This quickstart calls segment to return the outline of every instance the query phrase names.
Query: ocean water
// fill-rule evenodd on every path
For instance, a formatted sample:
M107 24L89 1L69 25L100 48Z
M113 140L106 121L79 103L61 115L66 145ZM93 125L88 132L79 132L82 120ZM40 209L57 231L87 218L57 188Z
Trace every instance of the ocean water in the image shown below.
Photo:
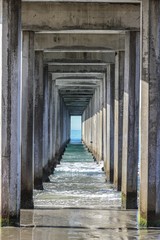
M71 136L70 134L71 142L81 142L81 130L71 130Z

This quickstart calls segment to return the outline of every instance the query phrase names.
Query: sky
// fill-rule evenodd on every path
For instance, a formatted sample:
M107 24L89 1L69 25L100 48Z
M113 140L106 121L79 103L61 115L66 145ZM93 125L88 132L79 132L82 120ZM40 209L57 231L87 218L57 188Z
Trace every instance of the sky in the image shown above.
M81 116L71 116L71 130L81 130Z

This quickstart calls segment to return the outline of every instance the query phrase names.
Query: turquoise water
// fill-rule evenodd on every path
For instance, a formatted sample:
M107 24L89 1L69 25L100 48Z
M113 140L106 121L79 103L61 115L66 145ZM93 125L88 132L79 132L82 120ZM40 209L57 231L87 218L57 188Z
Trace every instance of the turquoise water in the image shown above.
M62 157L60 164L55 167L54 173L50 177L50 182L43 183L44 190L35 192L34 204L35 208L40 209L70 208L91 209L119 209L121 206L121 202L120 193L113 189L113 185L106 183L105 176L104 172L102 170L103 162L97 164L94 160L92 155L82 143L73 142L67 145L66 151Z
M81 140L81 130L71 130L71 134L70 132L71 136L70 134L71 142L80 142Z

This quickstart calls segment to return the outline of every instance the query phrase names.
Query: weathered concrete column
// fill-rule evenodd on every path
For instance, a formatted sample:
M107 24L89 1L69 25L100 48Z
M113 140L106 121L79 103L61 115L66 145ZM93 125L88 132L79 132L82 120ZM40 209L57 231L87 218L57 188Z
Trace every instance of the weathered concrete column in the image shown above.
M43 51L36 51L35 54L35 71L34 90L34 188L37 189L43 189L42 183L43 173Z
M19 0L15 1L3 0L0 3L0 84L1 82L0 91L0 109L1 113L0 130L0 139L1 143L0 150L1 159L0 164L0 194L1 198L0 203L1 225L14 225L19 224L20 207L21 177L20 143L20 95L21 79L20 77L21 57L21 1Z
M58 133L57 138L58 142L57 140L58 144L58 159L59 157L59 156L61 148L61 130L62 132L61 125L62 127L61 123L62 125L61 113L61 109L62 111L61 106L62 102L62 98L59 94L58 92L58 99L59 97L58 106L58 122L57 120L58 126Z
M124 53L122 50L121 52L117 52L115 59L115 87L114 106L114 184L117 190L121 191L122 170L122 145L123 125L123 104L124 84Z
M115 68L114 64L111 64L107 66L107 156L105 166L106 177L107 181L113 182L114 164L114 90L115 72Z
M45 181L50 173L49 169L47 168L49 167L48 164L48 66L45 66L44 69L44 74L43 83L44 89L43 96L44 94L43 107L43 173L44 181Z
M84 137L85 139L84 133L85 135L85 129L84 131L85 127L85 115L84 117L85 113L86 112L83 112L82 117L82 140L84 143Z
M103 92L102 85L103 87L103 82L100 83L99 92L99 141L100 139L99 148L99 160L101 161L103 158Z
M56 109L55 111L56 105L55 107L56 99L56 91L55 80L52 80L52 97L53 103L52 101L53 106L52 113L52 160L55 159L55 153L56 149L55 151L56 145L56 124L55 117L55 113Z
M60 100L62 100L61 111L62 120L61 123L61 129L62 127L61 132L61 142L62 148L63 148L66 141L65 128L66 130L67 126L66 123L67 125L66 116L66 111L63 99Z
M63 102L63 117L62 121L63 121L62 127L63 129L62 136L63 142L62 140L63 144L63 150L65 146L69 139L68 136L68 123L69 125L68 116L68 111L64 102L65 101L61 101Z
M98 106L98 100L99 102L98 95L98 89L96 88L94 96L95 108L95 129L94 127L95 134L94 141L95 145L94 143L95 151L95 157L97 161L98 157L98 153L97 155L98 149L98 145L99 141L98 136L98 129L99 131L98 127L99 129L98 122L98 109L99 111Z
M96 159L97 155L96 157L97 145L97 107L96 102L97 104L96 100L97 92L96 89L93 97L94 109L94 117L93 122L94 126L94 130L93 145L93 149L94 151L93 152Z
M34 184L33 165L34 164L33 159L34 154L33 151L33 142L34 144L33 135L33 94L34 72L35 59L34 54L34 32L25 31L23 32L22 53L22 58L23 56L22 63L22 113L21 117L22 121L21 122L22 126L21 137L22 144L21 148L22 154L21 159L22 157L22 167L21 188L21 208L33 208L33 188Z
M103 79L103 156L104 164L104 168L105 170L105 166L107 157L107 116L106 112L108 111L106 111L107 105L107 86L106 88L107 84L107 73L105 73Z
M64 116L63 101L61 97L60 98L60 114L59 118L60 124L60 152L62 150L63 142L63 120Z
M57 87L56 86L55 92L56 90L55 97L56 95L55 108L55 117L56 131L55 148L55 152L56 160L57 160L59 156L60 144L60 98Z
M67 111L67 123L68 121L67 127L68 125L67 130L67 139L70 140L70 136L71 126L71 119L68 109Z
M85 122L86 126L86 134L85 138L87 138L85 140L87 147L89 143L89 131L90 133L89 124L89 105L88 105L85 111L86 113L86 118Z
M139 53L138 55L139 47L139 33L133 32L127 32L126 35L125 46L126 44L125 53L125 66L124 89L124 95L123 99L124 101L123 124L123 138L122 161L122 208L132 209L137 208L137 185L138 163L138 131L139 126L138 122L139 114L139 81L140 77L139 72ZM138 51L135 50L137 46Z
M53 146L52 142L53 126L53 120L52 122L53 118L53 89L52 78L52 74L50 73L48 73L48 160L51 167L52 165L52 152Z
M140 144L141 148L140 155L140 163L141 167L140 176L140 194L139 217L139 221L140 225L148 226L160 226L160 174L160 163L159 159L160 153L160 88L160 47L159 43L160 39L159 35L160 31L160 18L159 14L160 8L160 2L155 0L150 1L148 0L142 0L142 24L141 28L142 38L141 47L142 51L141 66L141 103L140 110L141 108L140 121Z
M88 107L89 105L89 128L90 132L89 130L89 136L88 141L90 152L92 149L92 129L93 131L92 126L92 101L90 100Z

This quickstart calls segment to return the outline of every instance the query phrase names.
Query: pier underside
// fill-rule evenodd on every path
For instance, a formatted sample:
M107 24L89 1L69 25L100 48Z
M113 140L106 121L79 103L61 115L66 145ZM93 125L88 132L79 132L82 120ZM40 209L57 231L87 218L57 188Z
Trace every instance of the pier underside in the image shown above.
M141 231L140 228L160 227L160 124L160 45L160 23L159 18L160 2L156 0L95 0L91 1L75 0L52 0L48 1L26 0L0 0L0 109L1 113L0 128L0 199L1 226L26 226L27 234L31 234L29 227L37 227L32 233L33 239L40 235L43 227L46 240L46 228L52 228L50 234L57 234L57 239L67 238L71 231L71 238L78 239L109 238L110 234L115 232L115 239L122 237L139 236L143 239L150 239L150 232L158 238L159 230L155 233L149 230ZM81 116L81 142L77 144L71 142L71 118L75 116ZM17 239L21 239L22 229L16 229L2 230L2 239L10 236L5 234L17 233ZM61 227L63 231L58 232Z

